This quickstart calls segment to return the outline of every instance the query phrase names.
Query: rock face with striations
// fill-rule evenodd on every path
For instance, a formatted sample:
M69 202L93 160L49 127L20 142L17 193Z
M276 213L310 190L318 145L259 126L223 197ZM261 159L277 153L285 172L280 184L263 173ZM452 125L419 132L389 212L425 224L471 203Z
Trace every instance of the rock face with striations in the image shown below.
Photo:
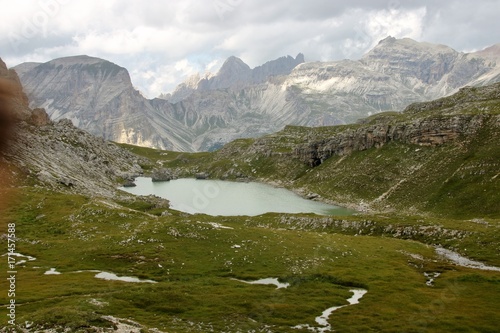
M340 132L336 135L302 144L294 148L294 155L310 166L314 167L320 165L327 159L334 155L341 156L350 154L355 151L363 151L374 147L378 148L390 142L395 141L422 146L437 146L454 141L460 137L472 136L479 128L489 122L495 127L500 126L500 117L473 111L474 107L467 111L470 104L482 101L500 100L500 82L483 88L477 93L477 88L463 87L457 94L430 102L416 103L409 106L402 112L402 116L413 117L411 121L404 117L400 120L396 117L375 117L364 121L365 123ZM441 109L438 115L425 115L426 110L437 110Z
M189 130L169 116L170 104L165 102L160 106L161 111L158 110L133 87L127 70L112 63L101 59L84 56L71 57L58 59L42 64L23 64L14 68L18 73L30 99L30 107L42 107L46 109L52 120L71 119L74 125L102 138L119 142L177 150L189 150L191 144L185 139L190 137Z
M216 149L237 138L256 137L280 130L287 125L312 126L325 126L352 123L361 118L384 111L399 110L412 103L430 100L448 95L467 85L478 86L500 81L500 46L496 45L482 51L466 54L445 46L389 37L383 40L360 60L304 63L303 55L283 57L252 69L239 58L229 57L217 74L197 75L190 78L164 99L148 100L135 90L125 69L104 60L82 56L59 59L43 64L22 64L15 67L32 101L31 107L45 107L52 119L69 118L77 126L103 138L120 142L179 151L207 151Z
M28 176L32 176L50 188L93 196L112 197L116 195L116 187L119 180L129 178L142 173L142 169L139 165L140 158L113 144L75 127L70 120L64 119L54 122L50 121L44 109L30 109L26 98L22 96L22 90L15 72L9 72L0 59L0 79L9 79L20 93L14 100L14 111L18 112L22 108L20 120L17 124L15 134L7 149L5 156L6 161L13 164Z

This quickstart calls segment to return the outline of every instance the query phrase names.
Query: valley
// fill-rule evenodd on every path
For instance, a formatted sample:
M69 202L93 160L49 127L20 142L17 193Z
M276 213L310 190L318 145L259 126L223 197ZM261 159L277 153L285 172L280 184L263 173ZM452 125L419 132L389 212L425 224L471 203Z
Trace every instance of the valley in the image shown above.
M350 125L319 127L286 126L282 131L260 137L235 140L214 152L178 152L107 142L84 132L66 121L33 123L30 110L22 100L18 101L26 116L18 126L17 136L2 159L3 167L16 186L1 189L11 202L0 215L0 246L5 249L0 264L2 274L15 269L15 297L2 293L2 318L7 318L7 305L15 299L15 325L5 325L0 332L326 332L496 332L499 319L500 215L499 144L500 84L476 88L465 88L447 98L408 106L403 112L380 113ZM357 214L346 216L270 213L254 216L215 216L185 213L171 208L168 201L154 196L134 196L117 188L137 177L166 174L175 179L203 174L206 178L261 182L287 188L317 200L357 209ZM240 282L260 280L273 277L288 288ZM461 256L482 263L469 266L449 260ZM7 251L11 233L15 233L15 255ZM342 305L325 319L317 321L325 310ZM366 291L355 305L352 290ZM8 280L1 278L1 290L9 290ZM96 277L105 272L108 280ZM12 269L9 258L16 259Z

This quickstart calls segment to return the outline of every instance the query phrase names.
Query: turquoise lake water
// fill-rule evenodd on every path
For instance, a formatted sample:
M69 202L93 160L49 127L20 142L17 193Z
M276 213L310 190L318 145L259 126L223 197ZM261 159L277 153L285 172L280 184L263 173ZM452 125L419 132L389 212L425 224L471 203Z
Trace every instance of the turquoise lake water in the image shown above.
M130 193L138 195L148 195L152 194L169 200L172 209L192 214L199 213L215 216L235 216L239 215L250 216L260 215L269 212L292 213L315 213L321 215L352 215L355 211L319 202L305 199L288 190L254 182L235 182L215 180L180 179L164 182L152 182L150 178L140 177L135 180L137 187L121 188Z

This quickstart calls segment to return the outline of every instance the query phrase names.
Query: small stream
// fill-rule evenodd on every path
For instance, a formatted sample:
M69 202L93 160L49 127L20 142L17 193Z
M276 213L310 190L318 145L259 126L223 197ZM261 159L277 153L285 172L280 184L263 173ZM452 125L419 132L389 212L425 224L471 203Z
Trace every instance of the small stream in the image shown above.
M348 305L337 306L329 308L323 311L321 315L315 318L315 320L319 327L315 327L308 325L298 325L291 328L298 329L307 329L312 332L322 333L332 331L332 327L328 320L330 315L335 311L341 308L346 307L352 305L359 304L359 300L367 293L367 290L361 289L353 289L349 291L353 293L353 296L347 299Z
M335 311L341 308L346 307L352 305L358 304L360 299L367 293L367 290L361 289L351 289L350 291L354 294L347 299L348 305L337 306L331 307L323 311L321 315L315 318L315 320L319 327L314 327L307 324L299 325L292 327L294 329L308 329L309 331L321 333L326 332L332 331L332 327L328 321L330 315ZM265 278L253 281L248 281L236 279L231 279L233 280L249 284L274 285L278 288L275 289L287 288L291 285L288 283L280 283L277 278Z
M500 271L499 267L485 265L485 264L480 262L469 259L453 251L440 247L436 247L435 251L438 255L443 257L460 266L482 270L495 271Z
M275 285L276 289L287 288L291 285L288 283L280 283L277 278L263 278L265 279L261 279L253 281L249 281L236 279L231 279L240 282L249 284L268 285Z

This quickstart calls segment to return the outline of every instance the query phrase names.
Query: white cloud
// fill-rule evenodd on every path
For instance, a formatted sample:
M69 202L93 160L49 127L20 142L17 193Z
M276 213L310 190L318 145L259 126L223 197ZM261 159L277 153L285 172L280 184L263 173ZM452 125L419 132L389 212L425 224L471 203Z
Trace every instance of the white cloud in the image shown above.
M467 0L434 1L428 0L414 0L410 2L383 0L353 0L348 2L317 0L251 0L151 0L146 2L139 0L94 0L80 1L58 0L26 0L20 1L0 0L0 55L10 67L24 61L47 61L57 57L84 54L104 58L129 69L134 84L149 97L169 91L195 71L215 71L230 54L240 57L252 67L281 56L304 53L307 60L333 60L359 57L387 35L410 38L449 45L459 50L481 49L499 41L496 33L500 24L496 16L500 9L500 0L479 1Z

